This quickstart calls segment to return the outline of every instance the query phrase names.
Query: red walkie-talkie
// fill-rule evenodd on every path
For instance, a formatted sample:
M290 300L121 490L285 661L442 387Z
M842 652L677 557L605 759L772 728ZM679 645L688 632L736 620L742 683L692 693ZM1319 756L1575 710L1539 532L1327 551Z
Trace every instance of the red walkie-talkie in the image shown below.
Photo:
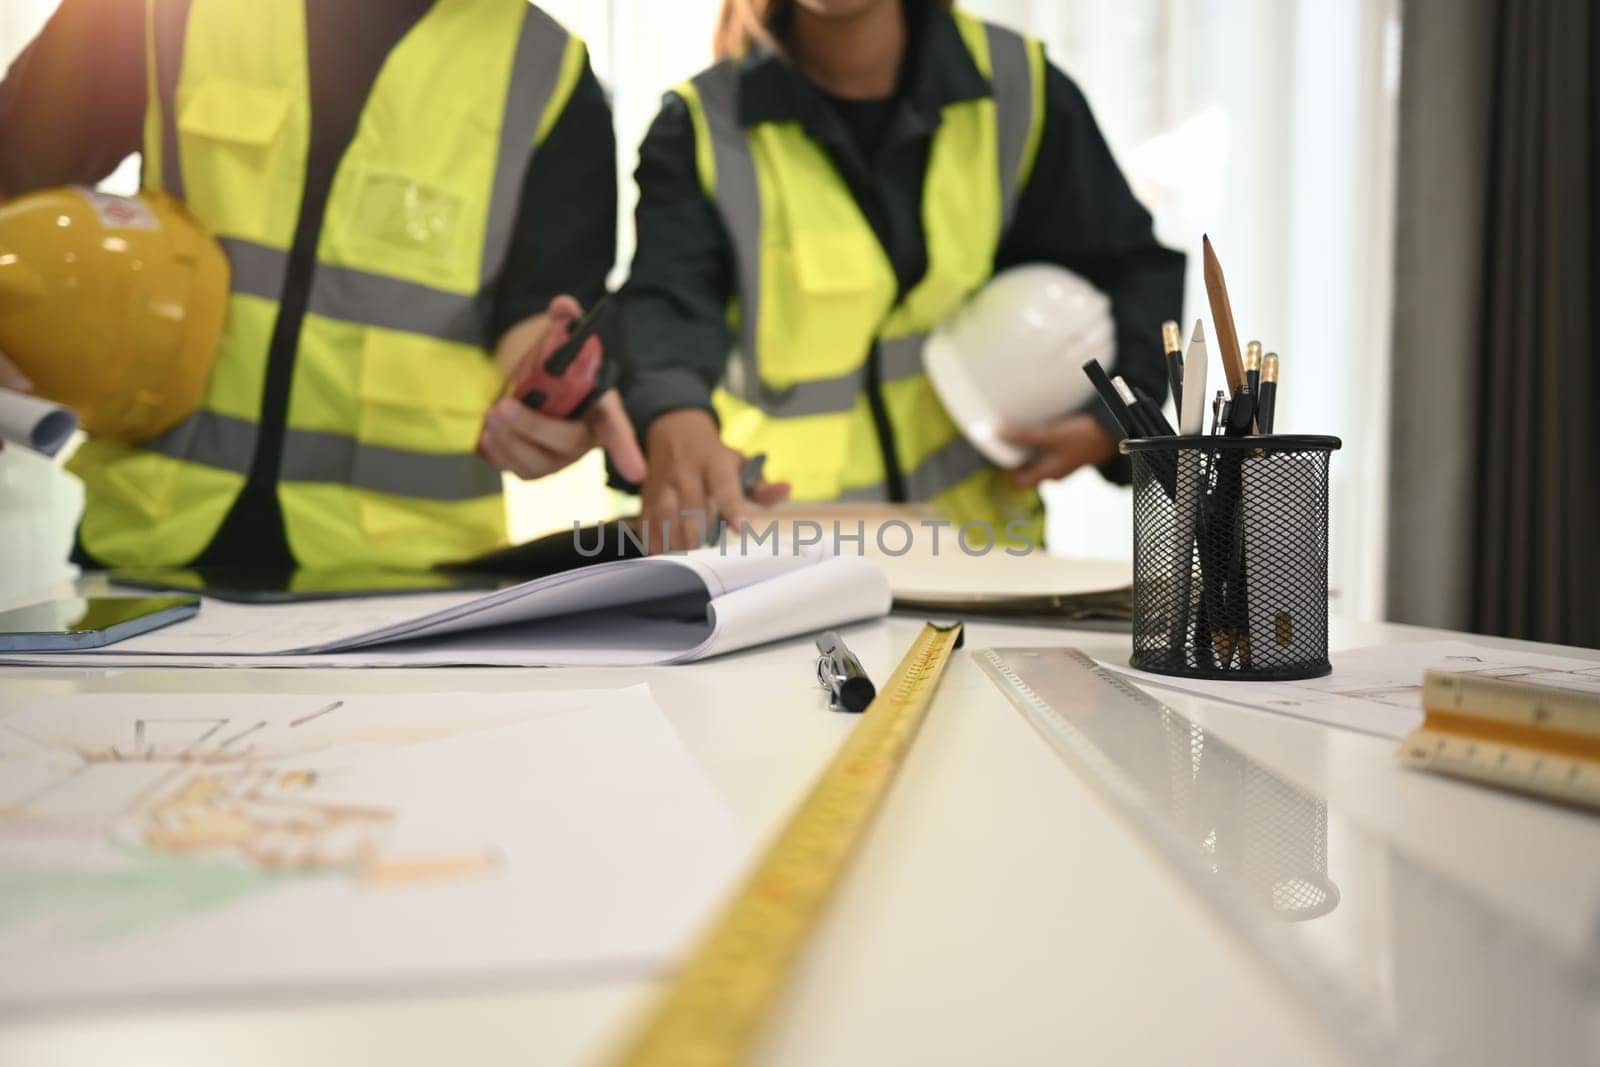
M600 397L615 385L618 376L614 359L608 358L603 348L614 332L609 329L617 310L611 297L604 297L590 311L569 326L567 338L540 363L532 364L510 390L527 408L555 418L574 419L583 417ZM598 335L602 342L585 350L586 341Z

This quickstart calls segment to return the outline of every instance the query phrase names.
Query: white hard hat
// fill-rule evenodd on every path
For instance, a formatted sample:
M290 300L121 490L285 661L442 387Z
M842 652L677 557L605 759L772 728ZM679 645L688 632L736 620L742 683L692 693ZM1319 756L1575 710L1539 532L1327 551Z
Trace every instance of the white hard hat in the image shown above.
M1116 345L1109 298L1080 276L1053 264L1030 264L1003 271L936 327L924 346L924 367L941 401L968 440L999 467L1018 467L1029 457L1027 452L999 439L1000 427L1038 425L1078 409L1093 397L1093 387L1080 367L1091 358L1109 367Z

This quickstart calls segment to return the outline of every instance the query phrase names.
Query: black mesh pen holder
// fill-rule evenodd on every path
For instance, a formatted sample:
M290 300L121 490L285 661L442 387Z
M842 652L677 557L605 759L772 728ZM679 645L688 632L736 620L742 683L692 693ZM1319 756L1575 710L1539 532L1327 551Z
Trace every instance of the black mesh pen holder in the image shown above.
M1341 440L1330 436L1270 435L1246 437L1182 436L1127 440L1120 448L1132 461L1134 516L1133 521L1132 667L1160 674L1208 679L1278 681L1316 677L1332 671L1328 656L1328 601L1329 463Z

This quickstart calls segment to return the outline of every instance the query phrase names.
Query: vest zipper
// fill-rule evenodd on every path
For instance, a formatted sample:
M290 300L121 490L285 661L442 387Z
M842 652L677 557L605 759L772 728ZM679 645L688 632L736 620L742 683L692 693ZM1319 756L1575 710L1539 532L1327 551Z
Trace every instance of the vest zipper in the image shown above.
M875 339L870 350L867 365L866 393L885 472L885 484L889 503L903 503L907 501L905 478L899 462L893 429L881 391L880 343Z

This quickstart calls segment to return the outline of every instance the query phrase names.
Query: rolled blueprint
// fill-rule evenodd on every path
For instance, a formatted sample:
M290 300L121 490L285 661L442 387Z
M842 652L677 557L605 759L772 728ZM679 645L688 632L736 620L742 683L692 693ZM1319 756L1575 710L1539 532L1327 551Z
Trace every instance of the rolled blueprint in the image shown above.
M66 444L78 425L77 416L71 409L27 394L0 388L0 439L26 447L52 457Z

